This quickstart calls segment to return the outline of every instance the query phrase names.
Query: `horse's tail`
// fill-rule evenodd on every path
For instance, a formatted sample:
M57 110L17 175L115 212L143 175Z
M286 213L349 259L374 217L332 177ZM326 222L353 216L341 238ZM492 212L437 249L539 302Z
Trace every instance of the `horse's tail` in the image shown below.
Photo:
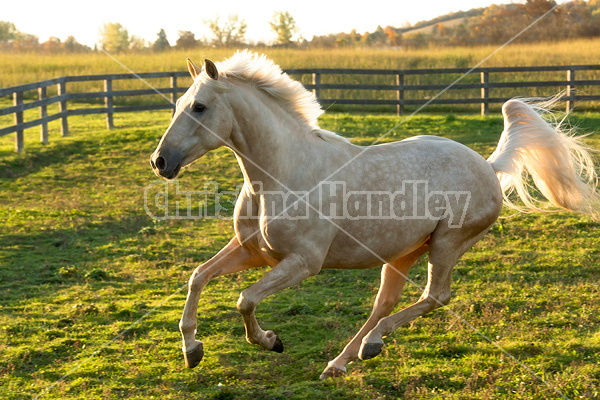
M590 150L583 145L580 137L573 136L572 132L561 128L561 121L553 124L547 122L541 117L558 99L542 104L535 104L521 100L513 99L506 102L502 108L504 119L504 129L497 148L488 159L500 181L506 206L523 212L536 211L552 211L541 208L541 204L532 196L528 178L530 177L541 194L553 205L562 209L589 214L595 219L600 219L600 196L596 189L598 180ZM524 205L518 205L511 201L510 196L515 191Z

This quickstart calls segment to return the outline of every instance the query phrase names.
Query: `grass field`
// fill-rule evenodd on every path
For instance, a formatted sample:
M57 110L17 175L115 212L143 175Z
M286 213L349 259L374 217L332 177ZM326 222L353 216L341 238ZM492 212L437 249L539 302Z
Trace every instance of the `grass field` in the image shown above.
M317 49L303 50L260 48L253 50L265 54L283 68L307 68L311 67L385 69L448 68L471 68L486 59L480 66L487 67L590 64L597 64L600 53L600 40L591 39L529 44L512 44L499 50L499 46L411 49ZM0 88L68 75L126 73L126 69L110 57L102 53L45 55L35 54L0 54ZM205 57L219 61L232 55L235 49L199 48L187 51L175 50L162 53L121 54L113 55L118 61L134 72L180 71L185 70L185 60L188 56L200 64ZM513 73L492 74L489 82L552 81L565 81L566 73L558 72ZM396 85L396 76L363 76L351 75L346 77L332 76L323 76L321 82L325 84L375 84ZM323 98L370 98L394 100L396 95L395 91L344 91L329 89L320 91ZM491 89L490 97L539 96L552 96L566 87L536 87L524 89ZM461 74L415 75L406 77L404 85L438 84L451 83ZM103 91L102 82L71 83L67 86L69 92ZM147 89L143 82L134 81L114 81L113 90ZM480 89L455 91L449 90L440 98L480 97ZM436 95L438 91L410 91L405 94L405 99L426 99ZM600 80L600 70L577 73L576 80ZM600 89L596 86L577 86L577 95L596 95ZM461 83L480 83L480 74L472 74L462 79ZM395 106L385 107L362 106L362 110L376 111L395 110ZM155 79L150 82L156 87L170 87L167 79ZM139 100L145 103L165 101L159 96L146 96ZM592 108L588 102L578 106L594 111L600 110L600 103L594 102ZM295 76L304 83L311 83L311 75ZM24 94L29 100L37 99L37 90ZM476 112L478 105L461 107L467 112ZM348 107L333 106L335 111L348 111ZM56 93L56 88L50 87L47 92L51 96ZM190 83L180 78L179 85L184 87ZM438 107L447 113L450 108ZM116 99L116 105L124 100ZM497 111L498 105L491 108Z
M461 67L472 67L497 50L499 46L484 46L480 47L447 47L419 49L371 49L367 48L353 49L312 49L304 50L260 48L254 50L267 55L283 68L329 67L334 68L371 68L394 69ZM68 75L123 73L123 68L103 53L46 55L40 54L6 54L0 54L0 87L5 87ZM562 42L545 42L533 44L512 44L502 49L481 66L499 66L559 65L572 64L597 64L600 51L600 41L596 39L582 39ZM199 48L192 50L174 50L162 53L146 53L118 54L114 56L136 72L172 71L185 69L185 59L189 57L198 62L207 57L218 61L231 55L235 50L231 49Z
M115 115L116 130L106 131L103 117L74 117L70 120L72 137L60 139L56 123L51 124L50 145L38 144L36 128L27 132L25 153L14 155L12 137L0 139L0 399L28 399L43 393L40 398L126 399L381 399L404 398L551 399L559 396L544 380L572 399L600 398L600 224L569 213L515 215L508 212L476 246L466 254L455 269L451 307L468 325L441 308L388 336L382 355L372 360L350 364L348 377L319 382L320 371L342 348L368 316L379 282L379 268L363 271L326 271L298 286L272 296L260 305L256 314L263 327L276 330L285 344L285 353L277 354L246 343L242 320L235 307L239 292L257 280L265 270L256 270L220 278L210 283L201 297L198 336L204 341L206 357L194 371L183 368L178 324L185 297L185 285L194 267L217 252L233 234L231 221L219 219L187 221L155 221L144 212L144 188L156 179L147 161L169 121L169 112ZM442 135L460 141L486 156L494 150L503 126L500 116L418 115L403 124L385 140L396 140L419 134ZM181 190L200 190L206 181L216 181L224 191L243 182L233 154L223 149L210 153L186 170L178 180ZM331 114L321 117L321 125L351 138L355 143L368 144L399 122L393 115ZM577 113L570 119L583 132L600 132L600 113ZM423 257L409 274L422 287L426 282L426 261ZM408 283L398 309L418 299L421 290ZM586 139L591 146L600 150L600 135L596 133ZM499 350L498 345L520 361L520 364Z

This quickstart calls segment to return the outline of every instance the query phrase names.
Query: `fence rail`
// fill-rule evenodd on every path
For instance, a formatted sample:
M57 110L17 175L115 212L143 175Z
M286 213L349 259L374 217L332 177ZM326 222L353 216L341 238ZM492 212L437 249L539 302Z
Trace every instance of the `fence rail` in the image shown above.
M313 92L322 105L336 104L341 105L395 105L398 114L403 114L407 105L443 104L447 105L480 104L482 116L488 114L489 104L502 103L515 95L491 97L492 90L516 88L539 88L550 87L557 88L556 92L564 91L567 111L572 111L576 102L600 100L600 94L578 95L575 91L576 86L597 87L600 83L600 78L575 80L576 74L600 71L600 65L571 65L565 66L511 67L420 69L286 69L286 73L302 77L308 76L311 81L304 86ZM14 105L0 109L0 116L14 114L14 124L0 129L0 136L15 133L15 150L20 153L24 147L24 130L40 125L40 141L48 144L48 122L61 120L61 136L69 136L68 117L76 115L105 114L108 129L114 128L113 113L155 110L174 110L176 98L188 88L177 86L177 78L188 76L187 72L155 72L153 73L68 76L0 89L0 96L12 96ZM564 73L564 79L541 81L492 81L489 76L510 73L531 73L547 72ZM127 90L113 90L113 82L121 80L132 80L140 78L144 81L148 79L169 78L169 87ZM330 76L390 76L395 79L392 84L346 83L325 83ZM114 106L114 98L160 94L166 97L164 104ZM365 98L355 96L324 98L323 92L332 91L358 93L369 90L378 93L396 93L391 99ZM428 98L409 98L411 94L424 91L450 92L479 90L481 95L474 97L458 97L448 98L435 95ZM67 92L67 83L102 81L104 90L93 92ZM70 100L104 99L104 107L68 109ZM410 76L433 76L443 83L415 84L404 84ZM24 122L24 111L39 108L39 118ZM458 83L459 79L468 76L481 76L477 83ZM36 90L37 100L24 102L24 93ZM48 106L57 103L59 112L48 116ZM48 88L55 86L57 95L48 98ZM451 74L460 76L449 80Z

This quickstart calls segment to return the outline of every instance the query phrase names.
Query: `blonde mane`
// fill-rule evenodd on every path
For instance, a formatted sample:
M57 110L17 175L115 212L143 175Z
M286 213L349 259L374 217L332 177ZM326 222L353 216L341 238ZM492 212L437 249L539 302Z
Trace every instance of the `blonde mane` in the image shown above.
M246 50L236 52L232 57L216 64L218 69L225 78L229 76L251 82L259 88L277 99L290 105L294 111L300 115L313 130L315 134L330 143L349 142L347 139L334 133L320 128L317 119L323 112L314 94L304 88L302 84L292 79L275 64L264 55L260 55Z

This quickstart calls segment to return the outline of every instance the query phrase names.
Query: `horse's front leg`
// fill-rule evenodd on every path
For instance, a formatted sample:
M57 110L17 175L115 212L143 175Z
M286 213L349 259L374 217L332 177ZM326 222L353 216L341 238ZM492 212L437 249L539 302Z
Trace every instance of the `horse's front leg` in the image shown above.
M237 307L243 318L245 326L247 339L248 343L257 344L266 350L272 350L278 352L283 352L283 345L281 341L273 331L265 331L261 329L255 317L254 313L256 308L261 301L268 296L286 288L300 283L307 278L316 274L320 271L322 264L322 260L318 261L305 258L296 254L291 254L282 259L274 268L269 271L257 282L242 292L238 301Z
M187 297L182 317L179 325L183 340L183 350L186 366L193 369L201 360L204 354L202 342L195 339L195 335L197 326L197 312L200 295L204 287L211 279L215 277L237 272L251 268L261 266L265 264L263 258L242 247L238 240L235 236L222 250L209 260L196 268L190 279L189 284Z

